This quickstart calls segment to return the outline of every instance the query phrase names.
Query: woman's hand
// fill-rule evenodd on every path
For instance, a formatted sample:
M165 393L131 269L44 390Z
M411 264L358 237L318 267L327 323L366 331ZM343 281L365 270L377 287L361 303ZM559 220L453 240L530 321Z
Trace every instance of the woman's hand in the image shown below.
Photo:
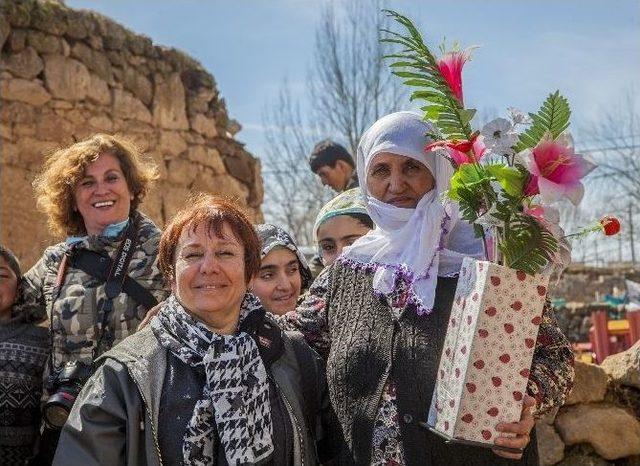
M529 444L531 431L534 426L535 421L531 412L536 403L535 399L530 396L526 395L523 404L520 421L515 423L501 423L497 425L496 429L501 432L505 432L515 433L516 437L508 437L500 436L495 439L494 444L501 446L523 450ZM491 450L498 456L510 459L518 460L522 457L522 453L515 453L496 449Z

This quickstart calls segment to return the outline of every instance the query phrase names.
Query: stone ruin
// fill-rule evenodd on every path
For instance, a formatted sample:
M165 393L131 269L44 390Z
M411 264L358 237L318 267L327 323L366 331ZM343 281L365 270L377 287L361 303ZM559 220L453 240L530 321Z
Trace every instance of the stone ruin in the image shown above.
M565 405L556 412L546 415L537 422L538 445L541 466L557 465L562 466L605 466L609 465L624 466L640 465L640 341L628 350L608 357L599 366L576 361L574 386L566 401Z
M189 193L203 191L225 195L239 200L254 221L262 221L261 205L263 193L260 164L234 137L241 127L230 118L213 78L197 61L178 50L154 45L149 38L132 32L110 19L91 11L76 11L54 0L0 0L0 138L0 185L2 189L0 223L0 242L13 249L22 261L25 269L34 263L47 245L60 240L49 235L44 216L37 211L31 183L42 164L44 154L99 132L124 135L133 140L159 167L161 178L140 207L160 226L182 205Z

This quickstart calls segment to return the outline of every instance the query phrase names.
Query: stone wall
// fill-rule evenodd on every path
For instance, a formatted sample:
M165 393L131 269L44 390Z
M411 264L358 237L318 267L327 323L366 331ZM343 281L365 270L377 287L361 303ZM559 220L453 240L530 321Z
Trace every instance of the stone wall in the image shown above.
M557 284L554 278L550 281L555 285L550 287L551 297L563 298L570 303L577 303L588 304L593 302L597 292L601 299L606 294L613 294L615 290L624 294L625 290L625 278L640 282L640 268L634 267L630 264L620 264L616 266L600 267L593 267L577 263L571 265L565 270Z
M44 247L58 239L48 236L45 217L36 211L31 181L41 166L44 154L99 132L122 134L133 139L160 167L161 179L141 206L160 226L182 205L190 191L204 191L224 194L240 200L255 221L263 220L260 208L263 196L259 161L250 155L233 137L240 128L237 122L229 119L224 100L220 96L212 76L196 61L178 50L157 46L147 37L135 34L109 19L94 12L72 10L60 2L49 0L0 0L0 101L1 125L0 156L1 210L0 241L14 250L28 268L40 255Z
M552 276L550 290L551 298L564 298L565 304L556 308L556 314L560 327L571 342L583 342L588 341L588 333L591 326L591 312L599 310L606 310L617 313L621 317L625 316L622 307L617 310L605 304L596 302L597 295L601 302L605 294L623 296L626 291L624 278L640 282L640 270L631 264L616 264L605 267L592 267L577 263L569 266L562 275L558 282Z
M640 465L640 371L640 341L629 350L609 357L599 366L576 361L575 385L564 406L556 413L551 413L537 422L538 444L542 466L556 465L571 466Z

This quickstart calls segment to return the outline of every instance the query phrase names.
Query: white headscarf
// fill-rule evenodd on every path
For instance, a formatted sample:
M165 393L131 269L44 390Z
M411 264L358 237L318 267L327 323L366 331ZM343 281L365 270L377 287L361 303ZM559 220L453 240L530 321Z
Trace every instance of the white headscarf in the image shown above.
M433 128L413 112L396 112L383 117L374 123L362 136L357 153L357 171L368 212L377 227L344 250L339 260L347 265L375 270L373 284L375 293L388 296L396 290L400 279L408 288L408 300L416 305L419 314L426 314L432 311L438 276L453 276L459 273L462 260L465 256L482 257L481 242L475 238L471 226L460 218L457 206L442 200L444 192L449 189L453 168L446 158L433 152L425 153L424 147L430 141L425 134ZM435 187L423 196L415 208L400 208L375 199L367 190L367 174L369 165L376 155L385 152L409 157L427 166L435 180Z

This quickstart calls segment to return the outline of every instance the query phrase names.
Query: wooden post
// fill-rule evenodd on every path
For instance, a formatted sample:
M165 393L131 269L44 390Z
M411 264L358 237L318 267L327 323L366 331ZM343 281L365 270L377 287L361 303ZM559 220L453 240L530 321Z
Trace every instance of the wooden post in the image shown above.
M631 345L635 344L636 342L640 340L640 311L636 311L634 312L627 312L626 317L629 323L630 337L630 341Z
M591 320L594 332L593 350L596 355L596 361L600 364L610 353L610 349L607 322L607 311L593 311L591 315Z

